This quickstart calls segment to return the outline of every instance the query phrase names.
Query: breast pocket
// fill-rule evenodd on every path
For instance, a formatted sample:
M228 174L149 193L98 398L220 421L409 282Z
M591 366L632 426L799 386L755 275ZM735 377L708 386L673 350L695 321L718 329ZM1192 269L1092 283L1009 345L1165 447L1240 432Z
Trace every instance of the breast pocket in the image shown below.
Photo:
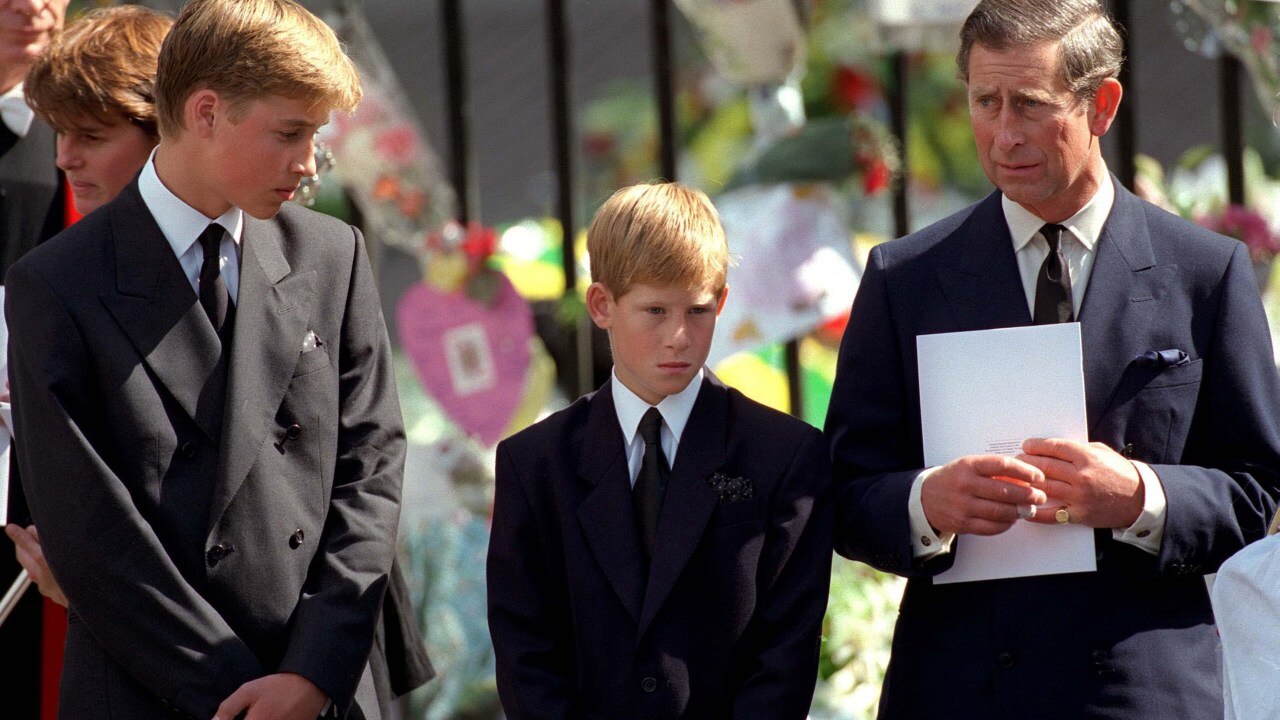
M1184 449L1199 395L1204 363L1198 359L1184 364L1170 367L1155 375L1135 392L1125 409L1124 444L1133 446L1132 458L1151 463L1178 463Z
M301 354L295 367L293 374L294 379L320 370L330 366L330 358L324 347L317 347Z

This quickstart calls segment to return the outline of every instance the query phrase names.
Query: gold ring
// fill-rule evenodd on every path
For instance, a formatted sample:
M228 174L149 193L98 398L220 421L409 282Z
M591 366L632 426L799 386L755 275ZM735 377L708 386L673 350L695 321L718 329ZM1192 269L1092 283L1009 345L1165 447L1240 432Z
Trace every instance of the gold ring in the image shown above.
M1061 524L1067 524L1071 522L1071 516L1069 510L1066 508L1060 508L1055 513L1055 520Z

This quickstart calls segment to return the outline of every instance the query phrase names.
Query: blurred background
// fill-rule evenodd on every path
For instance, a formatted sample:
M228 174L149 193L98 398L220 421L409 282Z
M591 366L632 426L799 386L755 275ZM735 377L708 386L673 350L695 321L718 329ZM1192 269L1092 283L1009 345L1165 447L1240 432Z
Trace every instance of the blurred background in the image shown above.
M594 210L617 187L660 177L687 182L709 193L722 214L736 262L710 363L719 377L757 399L822 427L842 328L869 248L957 211L992 191L975 156L963 86L954 78L957 29L974 0L303 0L337 29L365 77L366 99L354 115L337 117L321 135L332 163L314 197L315 207L361 225L368 236L397 358L399 387L410 439L401 536L421 628L440 676L402 705L403 718L499 718L485 614L484 568L495 443L597 386L610 368L606 337L589 329L580 295L588 274L582 233ZM1280 4L1258 0L1111 0L1110 8L1129 33L1123 114L1103 142L1110 169L1147 198L1249 244L1270 314L1280 308L1268 287L1280 229L1280 141L1274 121L1280 89ZM837 558L813 718L873 718L901 588L900 581ZM154 0L145 4L173 12L181 1Z

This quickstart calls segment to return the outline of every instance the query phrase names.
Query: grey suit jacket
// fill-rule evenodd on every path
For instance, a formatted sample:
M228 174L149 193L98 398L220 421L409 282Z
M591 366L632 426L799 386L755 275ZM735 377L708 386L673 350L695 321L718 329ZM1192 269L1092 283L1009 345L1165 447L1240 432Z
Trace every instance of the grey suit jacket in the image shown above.
M217 338L172 251L140 198L135 182L109 204L23 258L7 275L6 312L11 333L10 365L18 454L48 560L72 607L60 701L62 718L211 717L220 702L245 681L273 672L297 672L319 685L343 715L378 717L366 665L394 548L405 444L384 323L360 232L336 220L288 204L272 221L245 220L236 321L224 407L208 388L218 360ZM318 339L317 348L303 351L308 331Z

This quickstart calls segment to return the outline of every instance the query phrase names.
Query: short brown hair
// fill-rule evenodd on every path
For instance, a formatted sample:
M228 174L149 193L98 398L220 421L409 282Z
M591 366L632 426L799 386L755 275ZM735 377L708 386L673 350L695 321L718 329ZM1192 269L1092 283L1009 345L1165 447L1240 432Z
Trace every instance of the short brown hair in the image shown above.
M49 45L28 72L24 86L25 99L35 113L61 132L79 121L91 118L107 125L125 120L134 123L152 137L157 136L154 90L154 78L161 44L172 23L170 17L141 6L120 6L93 10L71 25Z
M689 289L710 288L719 296L725 287L729 257L726 237L717 212L708 197L699 190L677 183L653 183L629 186L614 193L597 212L588 230L587 241L592 280L603 284L616 298L626 294L635 283L680 284Z
M1092 98L1105 79L1117 77L1123 64L1124 43L1113 21L1097 0L982 0L967 18L961 31L961 45L957 58L959 78L967 84L970 53L974 44L999 51L1018 46L1047 42L1059 43L1059 75L1065 86L1080 100Z
M361 98L360 76L331 29L294 0L194 0L183 8L160 53L156 84L156 102L161 135L177 135L183 130L183 105L193 93L203 89L213 90L233 105L242 107L252 100L268 96L281 96L307 101L331 110L353 110Z

